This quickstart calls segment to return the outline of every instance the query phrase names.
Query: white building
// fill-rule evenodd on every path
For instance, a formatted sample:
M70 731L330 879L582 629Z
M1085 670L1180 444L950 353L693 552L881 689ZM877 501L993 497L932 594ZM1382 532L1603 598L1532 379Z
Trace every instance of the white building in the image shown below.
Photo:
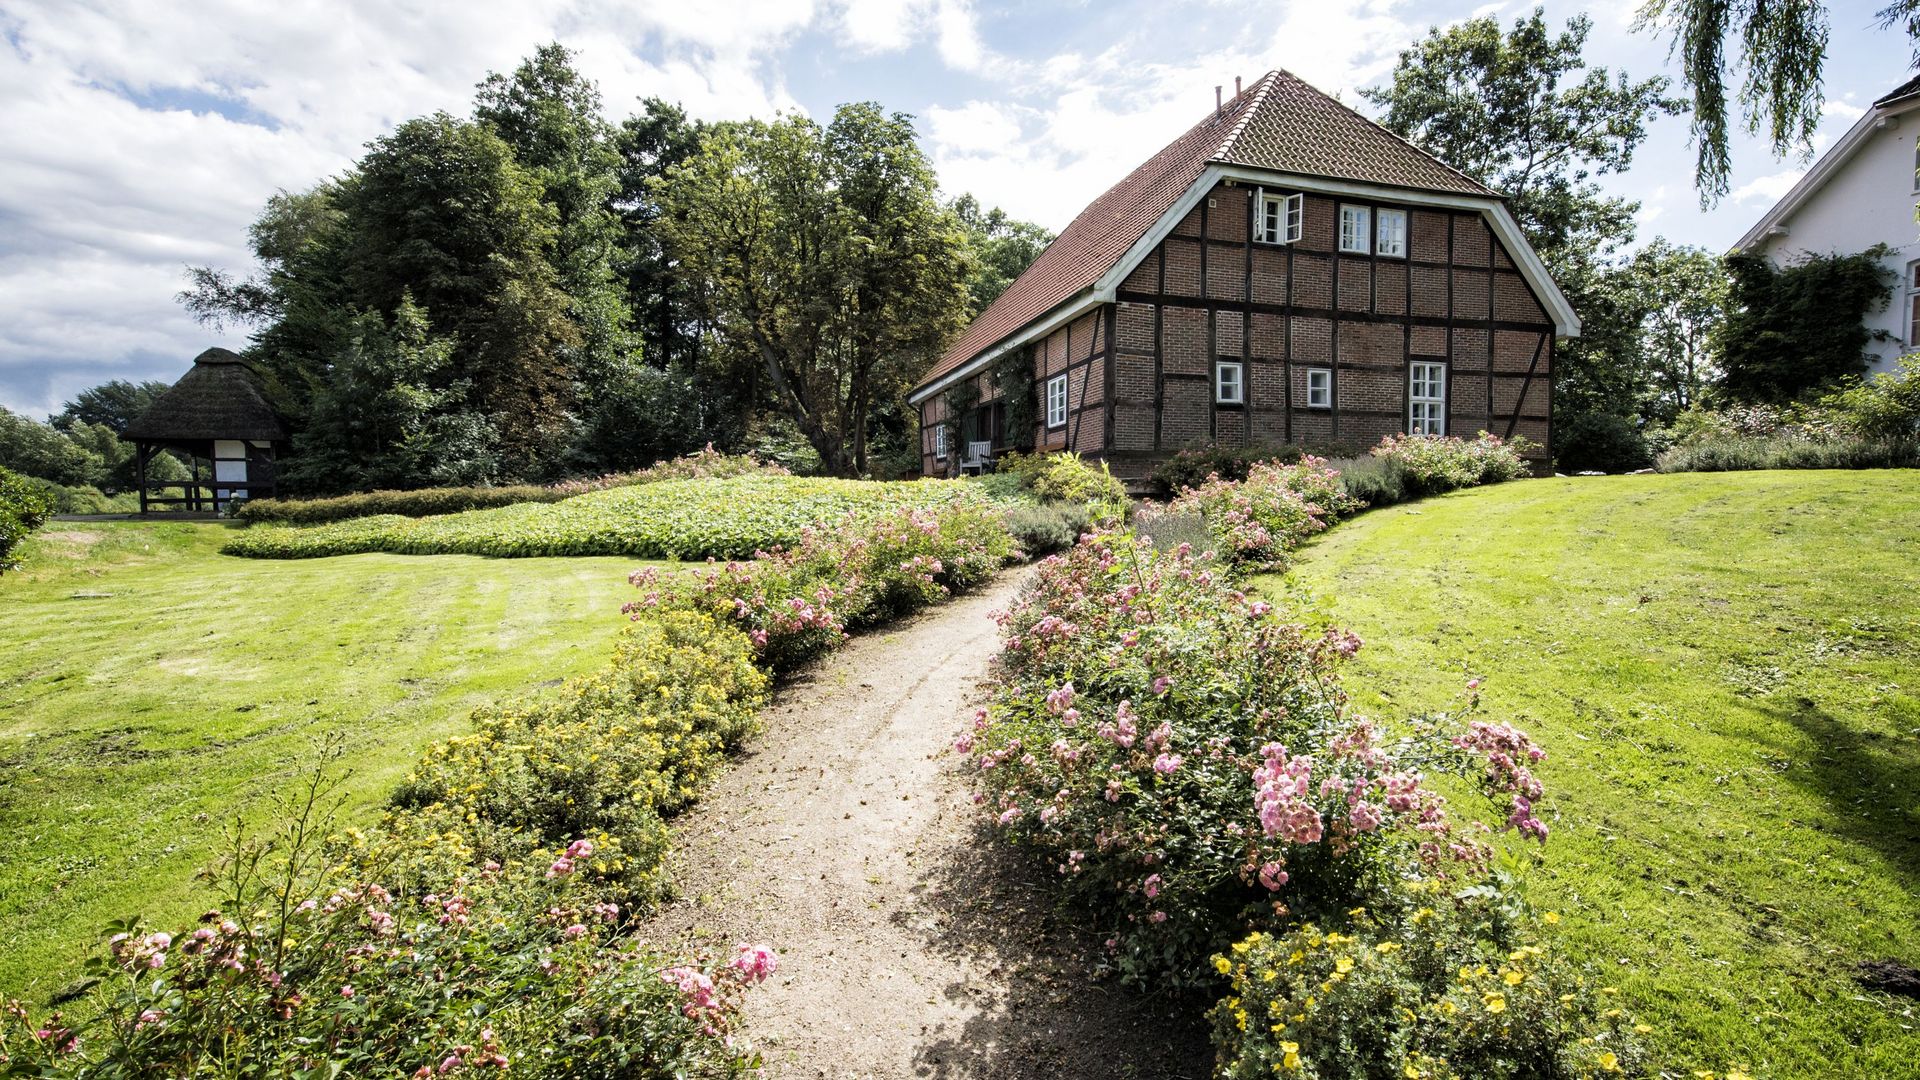
M1882 243L1895 250L1884 262L1898 277L1886 309L1867 314L1867 326L1885 335L1869 342L1873 373L1890 371L1897 356L1920 349L1920 223L1916 223L1916 206L1920 204L1920 77L1916 77L1882 98L1739 240L1738 249L1764 254L1780 265L1806 254L1853 254Z

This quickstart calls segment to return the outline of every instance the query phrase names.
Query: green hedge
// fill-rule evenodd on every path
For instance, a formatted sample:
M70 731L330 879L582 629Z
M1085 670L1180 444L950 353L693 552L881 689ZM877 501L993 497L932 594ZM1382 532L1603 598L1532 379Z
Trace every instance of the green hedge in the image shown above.
M301 500L264 499L245 502L234 516L243 521L258 524L310 525L375 516L425 517L534 502L557 502L570 494L532 484L495 487L451 487L408 490L383 490L326 498Z
M412 554L470 554L501 557L612 555L667 559L740 558L798 542L805 528L853 514L866 515L902 507L927 509L957 504L989 505L988 497L960 480L893 483L750 474L727 479L677 480L591 493L550 504L527 504L420 519L391 516L358 519L320 526L252 528L241 533L222 548L224 553L261 558L304 558L379 551Z
M13 556L14 549L30 532L41 525L52 512L52 505L32 480L0 467L0 573L18 566Z

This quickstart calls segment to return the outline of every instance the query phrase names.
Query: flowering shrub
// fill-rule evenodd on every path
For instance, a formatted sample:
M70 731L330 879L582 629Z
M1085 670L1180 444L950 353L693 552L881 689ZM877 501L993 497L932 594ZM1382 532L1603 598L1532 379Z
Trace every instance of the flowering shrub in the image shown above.
M1386 1076L1447 1080L1569 1080L1643 1073L1639 1036L1650 1029L1633 1023L1615 1001L1615 991L1577 974L1530 919L1488 910L1490 905L1425 890L1431 904L1387 921L1360 907L1340 917L1338 930L1306 922L1278 935L1255 931L1212 962L1231 982L1230 994L1213 1009L1219 1076L1233 1078L1299 1077L1303 1080L1356 1080Z
M1523 733L1504 725L1465 724L1450 716L1421 720L1393 738L1347 710L1336 668L1360 647L1359 639L1338 630L1312 633L1236 590L1219 567L1185 547L1160 553L1126 533L1106 533L1041 563L1035 582L1005 617L999 693L955 746L976 769L977 799L1007 838L1043 851L1064 879L1067 894L1092 908L1120 970L1191 983L1205 977L1200 959L1249 925L1343 910L1355 905L1404 906L1405 881L1477 881L1487 866L1489 825L1456 819L1430 779L1448 773L1488 793L1509 825L1540 839L1547 831L1532 812L1541 790L1529 767L1544 756Z
M1345 492L1336 473L1321 458L1305 457L1297 464L1256 463L1250 466L1245 481L1231 481L1212 476L1202 486L1185 490L1167 507L1170 514L1199 513L1205 518L1224 556L1242 568L1263 570L1283 568L1292 549L1339 518L1360 508L1360 503Z
M1522 457L1533 445L1521 437L1509 442L1483 431L1473 441L1450 436L1414 435L1387 436L1371 452L1372 456L1388 460L1399 467L1410 495L1436 494L1461 488L1518 479L1531 475L1530 465Z
M1015 553L1002 512L962 502L940 509L903 509L872 516L850 514L831 527L807 527L793 547L761 555L751 563L727 562L672 576L648 567L630 577L643 596L623 609L636 619L656 611L686 607L745 630L766 665L779 672L836 648L850 631L874 626L984 582Z
M35 1018L17 1002L0 1007L0 1075L81 1080L169 1076L462 1076L498 1071L529 1076L739 1077L756 1062L730 1038L740 992L773 972L777 960L762 946L742 946L730 957L675 964L619 940L624 910L597 897L569 861L594 855L591 842L576 841L558 861L471 865L435 883L383 886L404 843L396 834L357 838L354 851L337 850L326 779L317 776L292 802L289 823L268 843L239 840L218 874L222 898L195 926L160 932L132 920L115 927L104 956L90 962L88 987L71 1020L60 1012Z
M1128 501L1124 485L1102 464L1097 468L1076 453L1068 452L1025 454L1010 452L997 459L994 466L998 474L1016 476L1024 489L1043 501L1096 504L1108 510L1108 517L1123 513Z
M668 843L663 818L687 806L724 764L724 755L750 732L768 680L754 664L752 646L744 634L696 612L669 611L625 629L608 669L565 685L558 695L479 709L474 714L475 732L434 744L395 794L393 804L419 819L395 823L396 831L462 839L468 861L536 858L545 846L563 847L575 837L594 837L601 847L593 866L603 892L631 903L657 897Z
M15 567L18 563L11 556L12 551L32 531L40 526L52 512L51 504L32 483L22 476L4 468L0 468L0 574Z

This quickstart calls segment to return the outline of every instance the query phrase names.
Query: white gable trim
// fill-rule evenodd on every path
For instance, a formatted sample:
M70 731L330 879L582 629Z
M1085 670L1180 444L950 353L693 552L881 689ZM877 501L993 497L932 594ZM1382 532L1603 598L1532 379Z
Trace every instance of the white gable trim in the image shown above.
M1472 211L1482 214L1513 259L1517 269L1542 299L1560 338L1578 337L1582 323L1520 230L1503 200L1473 195L1443 193L1269 171L1216 163L1208 166L1156 222L1094 285L945 375L908 395L909 404L918 405L977 373L1002 354L1045 335L1102 304L1114 302L1119 286L1222 179L1275 186L1330 195L1362 197L1386 202Z
M1897 125L1900 115L1920 107L1920 97L1910 97L1868 111L1818 160L1758 222L1743 235L1733 250L1752 251L1765 244L1772 230L1780 226L1826 185L1848 163L1877 130Z

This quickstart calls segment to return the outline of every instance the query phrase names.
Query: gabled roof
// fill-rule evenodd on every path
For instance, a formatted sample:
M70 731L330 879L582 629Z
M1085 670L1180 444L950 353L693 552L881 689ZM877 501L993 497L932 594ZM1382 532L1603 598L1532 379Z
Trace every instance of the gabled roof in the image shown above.
M1764 244L1771 232L1800 209L1803 204L1826 185L1854 156L1886 122L1888 118L1920 107L1920 75L1916 75L1880 98L1813 165L1739 240L1734 250L1750 250Z
M1148 160L1084 209L1037 259L973 323L920 382L922 388L947 375L1093 285L1141 240L1211 165L1235 165L1273 172L1496 200L1499 194L1443 163L1289 73L1276 70L1265 75Z
M129 424L120 437L128 441L167 442L196 442L215 439L279 441L289 438L288 428L267 402L260 380L239 355L217 346L200 353L187 373Z

